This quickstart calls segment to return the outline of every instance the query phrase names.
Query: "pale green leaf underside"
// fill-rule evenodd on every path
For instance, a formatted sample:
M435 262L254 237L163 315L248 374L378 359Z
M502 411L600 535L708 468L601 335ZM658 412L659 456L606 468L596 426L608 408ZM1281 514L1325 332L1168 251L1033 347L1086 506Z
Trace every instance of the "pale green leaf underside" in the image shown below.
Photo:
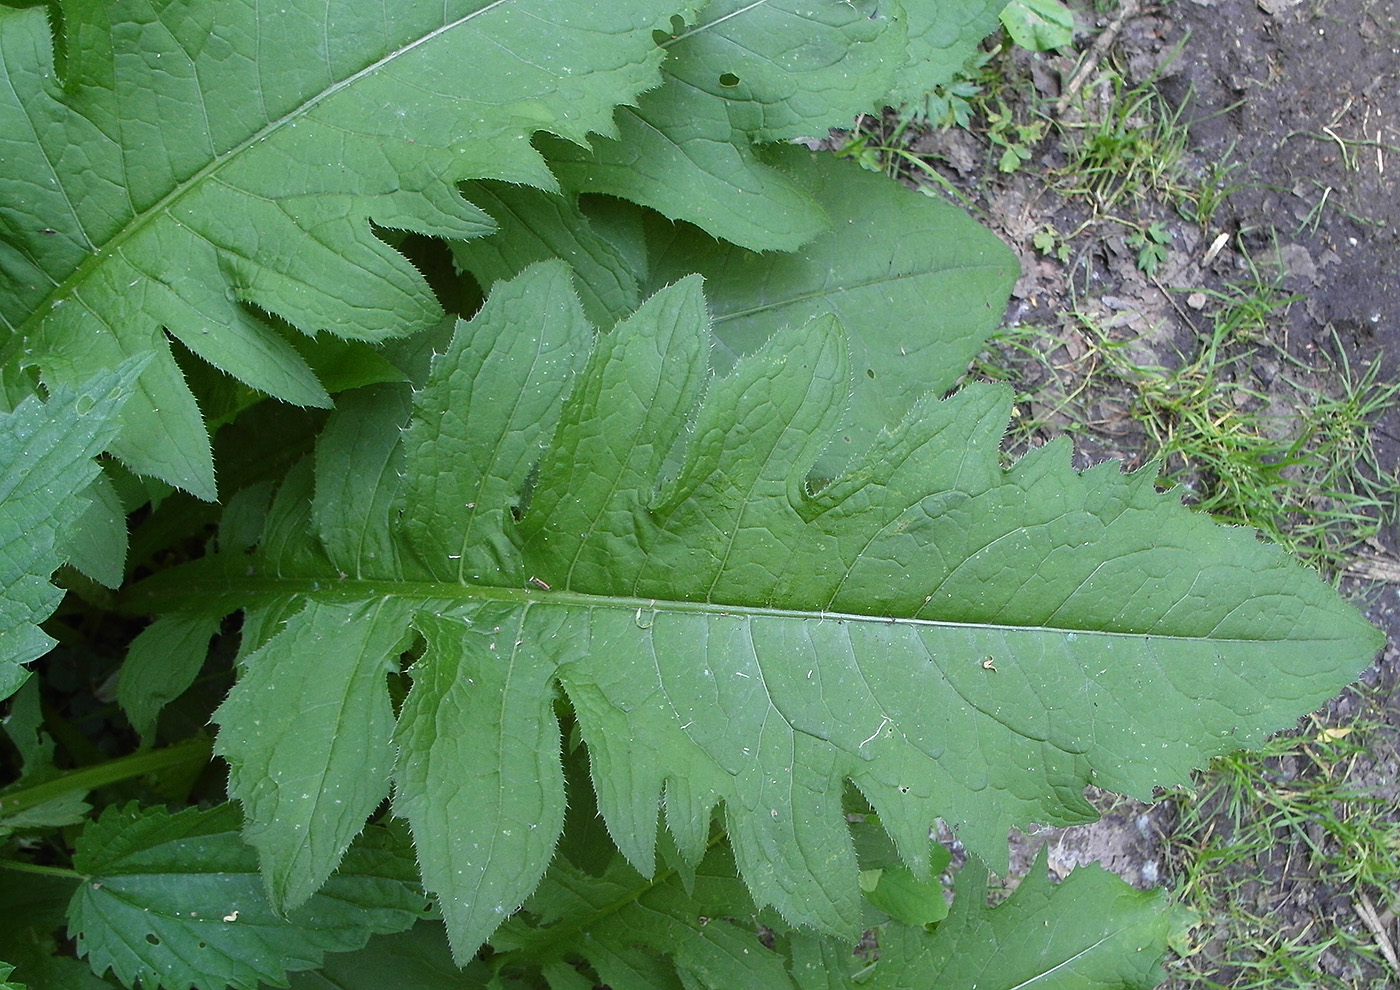
M588 875L566 861L554 864L524 914L499 930L492 946L510 959L541 966L555 990L571 985L554 978L548 964L578 957L587 959L603 982L617 990L643 990L672 985L676 973L693 986L716 990L745 987L833 990L919 988L974 990L979 987L1075 990L1145 990L1156 985L1169 939L1185 932L1190 913L1167 903L1164 891L1139 892L1097 866L1075 871L1062 883L1051 884L1042 859L1009 898L995 909L986 905L986 872L973 860L958 872L953 910L948 915L941 881L930 885L946 918L931 931L920 924L881 923L875 928L880 950L878 961L856 957L849 942L778 928L776 945L760 945L752 926L757 912L723 846L709 851L690 885L669 871L649 881L621 862L613 862L601 876Z
M132 397L141 362L136 361L96 376L77 389L56 388L46 403L35 397L25 399L13 412L0 414L0 589L0 700L12 694L29 674L22 666L47 652L54 642L37 624L49 617L63 596L47 578L63 561L64 544L90 504L85 495L100 473L94 458L116 434L120 409Z
M76 845L74 867L85 875L68 909L70 934L98 974L110 968L125 985L206 990L259 990L263 983L284 986L287 972L318 967L326 953L359 949L372 934L404 931L425 915L423 895L415 880L413 859L405 841L382 828L369 831L347 858L341 872L303 908L285 916L274 910L264 893L252 850L240 840L238 807L226 804L204 812L193 808L173 815L162 809L111 808L84 830Z
M126 408L116 452L134 468L212 498L215 483L206 435L162 328L197 355L256 388L295 404L328 405L326 391L297 349L257 311L273 312L303 331L371 341L432 326L441 313L425 282L407 261L374 236L370 223L465 239L490 231L491 219L461 198L453 184L463 178L492 177L550 187L554 181L528 139L538 130L583 143L590 132L612 133L611 110L657 83L661 54L651 35L672 9L654 0L622 0L601 6L581 0L451 0L447 4L334 5L294 0L271 10L249 0L203 5L121 0L72 18L63 87L55 75L46 15L41 8L0 13L0 201L0 318L34 356L48 382L74 385L134 354L151 355L140 392Z
M1150 472L1072 471L1066 444L1052 444L1003 471L997 452L1011 397L1004 389L975 385L946 400L926 398L849 473L813 495L805 478L842 414L850 370L840 326L830 315L781 332L722 379L709 380L708 326L698 277L669 286L596 344L583 370L549 355L576 332L563 264L536 265L492 295L512 302L510 321L484 310L435 362L402 447L408 485L385 516L353 521L404 545L396 564L349 578L278 535L278 552L248 577L248 558L208 563L177 581L181 591L254 606L249 623L270 633L218 717L245 763L311 765L341 792L383 793L380 774L343 761L325 729L298 735L257 731L308 717L303 685L314 670L324 705L347 724L382 726L385 672L404 647L386 627L382 662L335 639L345 617L382 610L395 630L414 624L429 645L396 728L396 807L412 821L426 885L439 895L459 958L470 954L543 873L559 825L559 777L551 697L562 685L587 740L599 808L622 852L650 873L660 808L683 854L698 861L721 801L738 865L756 900L824 931L851 935L860 923L856 865L840 802L846 779L866 793L908 864L925 876L930 822L942 815L971 849L1000 866L1008 826L1087 820L1086 783L1135 794L1183 781L1212 755L1248 745L1329 697L1372 658L1378 634L1317 578L1245 530L1220 528L1154 489ZM297 823L314 830L326 796L275 775L234 779L274 882L312 890L352 827L347 813L310 867ZM310 603L279 633L260 614L284 615L298 600ZM382 449L366 448L367 464L384 464Z
M799 934L793 937L791 973L799 990L904 990L911 987L936 987L940 990L970 990L990 986L1027 990L1151 990L1164 978L1160 965L1170 940L1183 935L1193 921L1189 911L1166 902L1165 891L1138 891L1096 865L1075 869L1062 883L1051 883L1042 857L1009 898L996 908L987 908L986 871L971 862L958 874L951 914L930 933L918 926L890 925L880 931L880 960L858 981L849 978L854 963L847 947Z
M597 141L589 151L550 141L545 150L563 183L576 191L606 193L643 204L670 218L691 221L717 237L756 250L794 250L824 230L829 222L818 204L779 169L767 165L755 154L751 144L825 135L829 128L847 126L857 114L878 109L906 60L905 10L894 0L768 0L717 0L705 6L695 24L685 26L665 42L664 84L618 114L618 139ZM978 39L968 41L969 54Z
M824 314L836 315L847 332L851 354L852 397L840 429L841 441L828 451L817 471L829 477L850 455L864 451L884 427L901 421L918 398L952 388L1000 321L1005 300L1020 268L1004 245L961 210L938 198L912 196L904 189L852 164L794 147L772 149L765 157L809 191L833 221L833 230L818 237L797 254L759 254L712 239L694 227L647 219L651 292L694 271L704 275L717 344L713 364L726 372L740 355L753 352L781 328Z

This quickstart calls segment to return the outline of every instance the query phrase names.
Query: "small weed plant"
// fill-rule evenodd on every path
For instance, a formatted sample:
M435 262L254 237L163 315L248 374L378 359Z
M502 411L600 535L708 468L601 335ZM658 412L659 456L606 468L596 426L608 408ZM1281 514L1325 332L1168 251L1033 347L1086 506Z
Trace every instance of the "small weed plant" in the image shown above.
M434 5L68 0L0 9L0 310L1 676L8 779L0 793L0 981L26 987L656 988L1152 987L1190 912L1092 867L1052 885L1043 867L991 908L987 870L1005 871L1009 828L1091 820L1085 786L1143 796L1315 709L1371 662L1379 633L1286 551L1189 509L1149 471L1073 470L1066 439L1010 460L1000 450L1013 397L1005 385L953 385L995 328L1017 273L1012 254L958 208L793 142L946 84L995 24L999 5L851 0L673 5L652 0L454 0ZM940 818L973 856L949 881L950 853L929 838Z

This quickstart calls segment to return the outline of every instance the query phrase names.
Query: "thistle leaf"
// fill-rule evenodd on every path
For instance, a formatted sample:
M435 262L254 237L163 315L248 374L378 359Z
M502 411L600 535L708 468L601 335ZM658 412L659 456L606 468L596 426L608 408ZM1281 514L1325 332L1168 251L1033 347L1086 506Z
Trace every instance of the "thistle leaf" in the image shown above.
M135 393L135 384L143 362L138 359L92 378L78 389L56 388L45 403L36 397L27 398L11 413L0 413L0 589L0 700L12 695L29 675L23 665L45 654L56 642L37 626L53 612L63 595L47 578L64 560L63 546L90 505L85 495L100 474L94 458L117 432L119 412Z
M575 191L605 193L645 205L670 218L691 221L717 237L754 250L794 250L824 230L829 222L818 204L782 172L760 161L751 144L824 134L828 128L846 126L855 115L879 108L907 54L903 8L889 0L830 2L717 0L706 5L695 23L679 26L662 43L668 54L663 85L618 114L618 135L583 149L551 141L543 145L563 183Z
M799 254L759 254L713 239L692 226L647 220L650 292L695 271L704 275L717 345L713 353L715 369L726 372L739 356L752 352L784 326L801 324L822 313L837 316L846 331L852 361L852 400L840 428L841 440L817 468L828 478L852 456L865 450L881 430L901 422L919 397L951 389L999 323L1005 299L1020 270L1012 254L962 211L938 198L910 196L907 191L850 163L788 147L769 150L764 157L808 191L833 221L833 230L817 237Z
M1050 881L1043 854L1007 901L994 908L987 908L987 871L972 861L958 874L951 914L930 932L919 926L890 924L879 932L880 959L857 980L851 979L852 958L844 946L802 934L792 936L792 973L799 990L892 990L913 986L937 987L941 990L968 990L989 985L1057 990L1148 990L1159 985L1164 976L1160 965L1170 941L1194 923L1189 910L1167 902L1165 891L1138 891L1096 865L1075 869L1058 885Z
M876 962L853 954L850 943L787 929L770 917L758 915L723 845L708 852L689 887L671 870L649 880L617 860L600 876L589 875L568 863L555 863L524 915L508 922L494 939L498 965L507 969L514 961L539 966L554 990L570 987L549 964L572 958L587 959L602 982L619 990L681 985L718 990L741 986L835 990L936 987L940 990L975 990L979 987L1148 990L1161 980L1160 964L1170 940L1184 932L1193 920L1188 910L1169 904L1163 891L1139 892L1099 867L1076 869L1060 884L1051 884L1042 858L1007 900L993 909L987 906L986 870L972 860L958 872L951 914L933 926L885 921L869 925L880 950ZM769 931L762 942L755 928L756 918ZM943 905L943 887L935 881L937 901Z
M458 196L456 181L486 176L553 189L554 180L528 139L539 130L582 144L590 132L613 133L611 110L656 84L661 53L650 36L672 8L647 0L624 0L601 7L580 0L456 1L434 7L401 3L378 8L291 1L272 13L246 0L215 4L71 1L62 77L54 65L48 21L42 8L0 11L0 155L8 163L0 213L0 319L49 383L75 386L130 355L149 355L140 393L123 410L123 432L113 448L130 466L211 499L216 491L209 444L192 394L177 366L166 332L204 360L262 392L299 405L328 406L328 393L290 338L262 313L274 314L302 332L372 342L425 329L442 317L428 285L408 261L376 237L371 224L463 239L491 231L491 218Z
M215 750L230 764L230 791L243 800L249 819L244 838L260 852L271 902L280 913L301 906L325 882L372 810L388 795L389 739L394 724L385 685L407 626L408 612L401 602L392 599L365 605L329 606L313 602L289 620L275 639L277 654L289 650L295 661L264 663L270 644L247 658L248 673L214 717L222 727ZM324 663L327 654L339 658L333 667ZM297 711L296 718L282 718L281 711Z
M708 324L699 278L669 285L596 343L580 371L550 341L578 339L565 266L552 261L499 286L477 319L462 323L413 401L400 474L374 470L397 494L377 500L387 518L352 520L400 542L402 552L354 578L334 571L306 524L311 480L295 472L270 511L268 557L213 559L147 587L146 602L177 607L182 595L244 603L260 645L220 714L222 751L263 773L235 772L231 790L245 805L274 890L313 891L382 789L388 703L381 678L397 664L408 624L427 642L395 730L397 808L412 824L426 884L440 899L457 958L465 960L543 876L562 817L555 693L563 689L587 744L599 809L617 846L642 875L653 873L659 812L685 860L701 860L720 803L739 870L756 902L825 933L853 938L862 916L856 861L841 802L847 780L864 792L916 878L929 876L929 824L940 815L992 867L1003 867L1009 826L1091 820L1087 783L1141 796L1181 782L1212 756L1254 743L1331 696L1373 657L1379 634L1318 578L1246 530L1219 527L1155 488L1151 471L1124 475L1112 463L1076 473L1061 442L1003 469L998 448L1012 396L1003 387L969 386L950 398L924 397L848 471L814 492L807 476L844 412L850 368L841 324L830 314L781 331L719 379L709 377ZM333 730L360 725L353 755ZM366 464L384 464L384 450L370 446Z

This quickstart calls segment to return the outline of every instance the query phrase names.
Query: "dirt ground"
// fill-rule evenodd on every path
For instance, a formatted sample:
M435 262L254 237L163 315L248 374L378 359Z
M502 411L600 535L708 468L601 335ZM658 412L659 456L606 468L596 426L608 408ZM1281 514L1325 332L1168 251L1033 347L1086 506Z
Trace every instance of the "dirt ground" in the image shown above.
M1112 91L1101 71L1115 71L1127 87L1148 83L1189 133L1183 173L1227 191L1206 222L1186 220L1169 196L1150 194L1115 203L1116 214L1138 224L1158 222L1171 236L1151 277L1141 270L1131 227L1113 221L1048 177L1067 166L1064 144L1051 129L1018 171L1002 174L983 123L905 138L907 147L928 159L1020 256L1023 270L1007 323L1049 328L1065 346L1046 363L1017 369L1041 378L1018 386L1053 393L1025 413L1059 427L1073 425L1083 464L1118 456L1131 466L1142 462L1144 437L1122 416L1123 396L1090 396L1077 407L1091 411L1089 429L1056 411L1053 396L1073 392L1077 312L1132 339L1141 361L1169 366L1199 349L1207 327L1197 294L1223 290L1234 281L1264 278L1299 298L1269 322L1271 341L1298 364L1263 356L1236 369L1242 384L1284 409L1297 398L1298 385L1335 395L1343 362L1359 375L1379 361L1378 382L1400 377L1400 0L1175 0L1153 7L1131 2L1075 11L1083 36L1067 54L1014 52L1000 66L1010 83L1001 92L1023 115L1057 113L1070 134L1085 110L1062 96L1077 64L1105 29L1115 37L1081 91L1088 103ZM1354 782L1392 803L1392 820L1399 822L1400 644L1400 533L1392 523L1347 561L1342 587L1390 637L1389 645L1357 689L1334 701L1322 718L1333 723L1365 717L1379 722L1370 755L1349 764ZM1174 882L1169 841L1180 805L1105 801L1101 823L1075 829L1046 831L1021 844L1022 864L1046 841L1054 871L1098 860L1141 887ZM1260 912L1297 931L1358 922L1347 891L1317 889L1306 872L1283 869L1260 892ZM1400 464L1400 407L1392 406L1377 417L1373 432L1379 466L1392 476ZM1400 971L1344 972L1357 964L1338 960L1329 975L1355 986L1400 986ZM1385 938L1400 946L1400 932L1387 912ZM1054 380L1046 365L1070 368L1068 380ZM1057 236L1050 250L1034 241L1051 230Z

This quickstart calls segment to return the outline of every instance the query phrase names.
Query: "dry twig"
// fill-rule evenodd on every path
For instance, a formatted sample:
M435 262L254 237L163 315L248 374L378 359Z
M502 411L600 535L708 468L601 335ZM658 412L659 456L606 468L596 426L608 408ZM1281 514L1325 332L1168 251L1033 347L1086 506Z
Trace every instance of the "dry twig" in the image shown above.
M1396 975L1400 977L1400 960L1397 956L1396 950L1386 930L1386 922L1394 919L1389 911L1385 911L1386 919L1379 916L1366 894L1361 893L1353 904L1353 909L1363 923L1373 934L1378 948Z
M1071 77L1054 108L1056 118L1062 116L1076 96L1096 69L1128 20L1138 15L1141 9L1141 0L1126 0L1112 21L1095 40L1085 57Z

